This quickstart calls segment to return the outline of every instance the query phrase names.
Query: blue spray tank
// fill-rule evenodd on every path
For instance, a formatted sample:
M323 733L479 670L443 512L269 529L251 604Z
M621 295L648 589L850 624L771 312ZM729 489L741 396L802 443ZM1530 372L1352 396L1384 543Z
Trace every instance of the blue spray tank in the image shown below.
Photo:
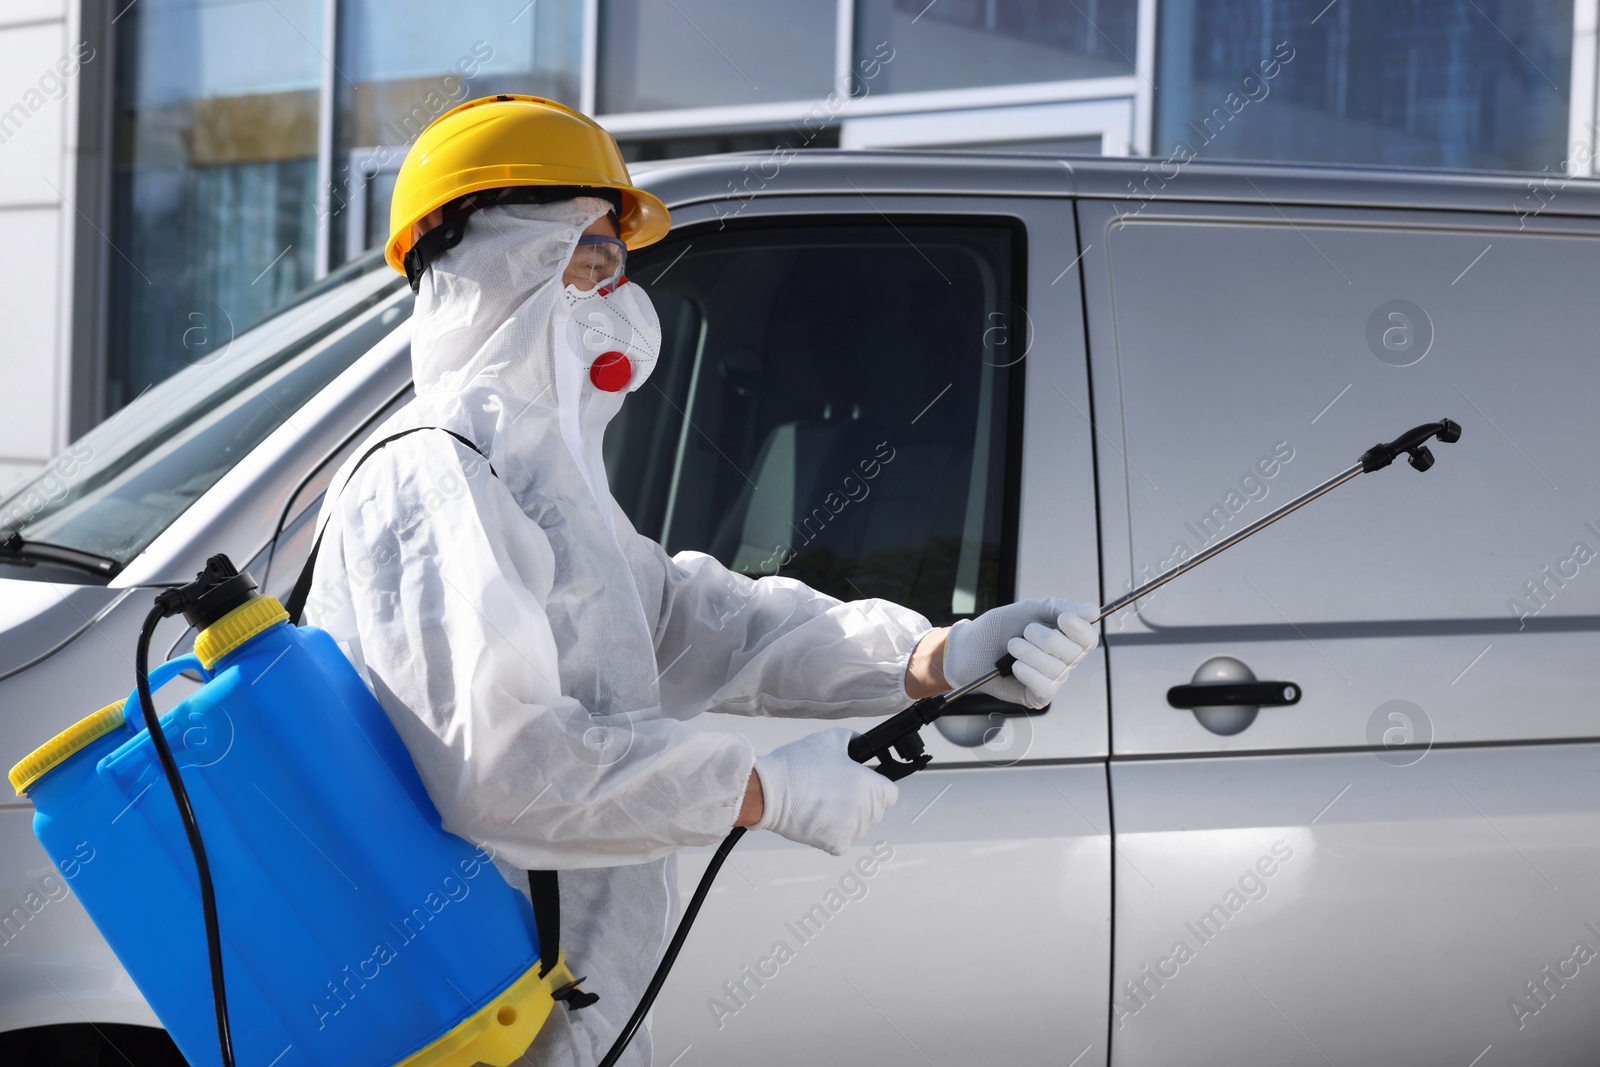
M560 957L541 964L539 924L528 901L492 867L492 854L445 830L388 715L331 637L316 628L291 626L287 611L222 556L214 556L193 584L161 592L141 634L136 692L82 720L25 758L9 773L13 786L35 804L34 831L57 868L75 871L73 887L85 909L189 1062L197 1067L326 1067L461 1067L508 1064L528 1048L558 999L575 1008L589 1001ZM147 670L149 637L159 619L182 612L199 630L194 653ZM202 687L157 719L151 693L187 669L205 679Z

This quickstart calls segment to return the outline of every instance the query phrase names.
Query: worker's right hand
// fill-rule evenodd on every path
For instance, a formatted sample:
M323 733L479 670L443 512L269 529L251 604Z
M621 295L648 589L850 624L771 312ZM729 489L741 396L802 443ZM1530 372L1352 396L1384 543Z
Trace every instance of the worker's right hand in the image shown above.
M962 686L992 671L1002 655L1008 653L1015 658L1011 676L994 679L977 690L1002 700L1036 709L1049 706L1069 673L1098 643L1098 631L1090 621L1098 612L1093 606L1057 598L1025 600L992 609L974 619L956 622L945 639L942 672L951 688Z
M780 747L754 761L763 794L763 813L755 828L771 830L791 840L816 847L838 857L884 817L899 795L896 784L848 756L848 745L856 732L841 727L820 731Z

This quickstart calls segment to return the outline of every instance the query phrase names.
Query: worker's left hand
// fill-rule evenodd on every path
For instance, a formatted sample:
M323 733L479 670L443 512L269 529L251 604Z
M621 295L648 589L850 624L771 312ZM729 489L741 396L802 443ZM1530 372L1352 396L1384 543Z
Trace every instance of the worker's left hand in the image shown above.
M997 661L1007 652L1016 658L1012 676L993 680L977 690L1002 700L1035 709L1049 706L1070 671L1098 642L1098 629L1089 621L1099 612L1095 607L1059 598L1025 600L991 610L971 620L957 621L946 636L942 672L953 689L992 671Z
M771 830L787 838L839 856L881 820L899 796L895 783L850 758L848 747L856 733L841 726L809 734L756 759L754 769L763 793L763 814L753 828Z

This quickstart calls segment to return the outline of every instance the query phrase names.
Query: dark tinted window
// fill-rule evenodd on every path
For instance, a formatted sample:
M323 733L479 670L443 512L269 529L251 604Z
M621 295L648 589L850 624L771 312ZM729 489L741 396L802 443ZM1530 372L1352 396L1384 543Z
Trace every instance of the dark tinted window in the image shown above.
M631 397L605 442L613 491L639 530L671 550L702 549L744 573L792 576L840 598L884 597L914 608L939 623L972 614L1010 598L1006 523L1009 415L1021 410L1004 327L1012 310L1014 232L1005 226L876 220L855 225L768 227L689 233L633 257L627 273L648 291L663 320L663 358L646 385Z

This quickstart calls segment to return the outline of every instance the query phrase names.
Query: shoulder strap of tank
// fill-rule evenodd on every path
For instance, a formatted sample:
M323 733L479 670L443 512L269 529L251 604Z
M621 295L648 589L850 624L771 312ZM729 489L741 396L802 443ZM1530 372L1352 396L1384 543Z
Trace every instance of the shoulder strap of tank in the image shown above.
M527 871L541 956L541 977L548 974L559 958L560 904L557 872L553 870ZM298 626L310 591L315 564L326 529L325 525L317 535L285 607L292 625ZM375 443L364 452L351 469L346 485L365 461L384 446L399 438L421 430L440 429L488 461L488 456L473 442L459 433L440 427L421 426L400 431ZM570 1011L585 1007L599 1000L597 995L577 988L580 978L554 991L553 995L566 1003ZM499 477L490 462L490 474Z
M311 588L315 565L326 528L326 523L318 533L285 606L291 624L298 626ZM418 431L434 429L446 433L488 461L488 455L468 438L454 431L440 427L419 426L397 432L375 443L364 452L351 469L345 482L346 486L363 463L381 448L397 439ZM489 468L491 475L497 476L491 462Z
M534 913L540 953L540 977L545 976L558 962L560 951L560 911L558 873L553 870L527 870L527 874ZM552 991L552 997L566 1004L570 1012L589 1006L599 1000L599 995L578 988L585 978L581 976Z
M541 956L541 977L548 973L559 958L560 904L557 872L553 870L527 871ZM315 565L326 528L326 524L318 532L311 549L285 606L291 624L298 626L310 591ZM365 461L384 446L399 438L421 430L436 429L446 433L489 462L487 454L473 442L459 433L441 427L421 426L400 431L375 443L357 460L346 479L346 486ZM565 1002L570 1011L585 1007L599 1000L597 995L577 988L580 978L552 992L555 997ZM490 475L498 476L490 462Z

